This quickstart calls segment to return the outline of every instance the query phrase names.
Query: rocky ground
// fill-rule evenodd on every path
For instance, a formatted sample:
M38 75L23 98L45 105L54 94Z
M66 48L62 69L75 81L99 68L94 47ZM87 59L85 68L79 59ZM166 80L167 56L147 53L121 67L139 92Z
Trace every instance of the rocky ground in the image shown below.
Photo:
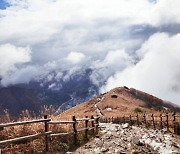
M180 140L176 137L173 135L168 133L164 130L157 130L142 128L134 126L131 127L127 124L118 125L118 124L105 123L101 123L100 126L100 131L101 135L100 136L96 136L96 138L78 149L73 153L76 154L99 154L103 153L116 154L155 154L159 153L164 154L179 154L180 152Z

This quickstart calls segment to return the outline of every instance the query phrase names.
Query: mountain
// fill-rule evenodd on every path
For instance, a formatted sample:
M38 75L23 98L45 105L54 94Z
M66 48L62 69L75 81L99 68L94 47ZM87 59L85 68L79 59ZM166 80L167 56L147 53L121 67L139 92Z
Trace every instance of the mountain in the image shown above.
M90 77L92 71L89 69L82 72L69 75L68 72L61 72L61 76L62 77L58 78L59 74L56 72L52 72L36 80L33 80L28 83L16 84L12 86L4 87L0 86L0 116L3 110L8 109L13 116L17 116L23 110L28 109L29 111L33 111L38 114L41 106L46 105L53 105L57 109L58 109L57 113L59 113L63 110L69 109L70 108L89 99L98 94L98 88L91 82Z
M28 89L18 87L10 86L12 87L5 88L1 88L0 91L0 113L4 113L2 112L6 109L8 109L9 113L14 116L18 116L21 112L23 110L29 109L27 110L32 111L33 111L37 113L40 111L42 103L43 104L45 103L37 97L36 96L33 91L32 91Z
M138 112L148 112L152 110L158 111L163 110L171 110L176 111L177 107L158 98L138 90L131 88L126 87L122 87L116 88L104 94L99 95L98 91L99 87L92 82L91 79L92 69L87 69L80 72L70 73L66 71L61 72L59 71L55 72L51 72L37 79L32 80L28 83L16 84L12 86L4 87L0 86L0 116L3 112L3 110L8 109L10 113L14 116L18 116L21 112L21 111L26 109L30 111L34 111L37 115L42 106L47 105L53 105L57 111L56 110L55 115L60 114L63 110L71 109L65 112L71 113L70 115L79 113L84 115L92 113L97 114L97 109L99 106L101 112L109 116L116 115L120 112L122 113L135 111ZM86 102L81 105L77 105L83 103L81 102Z
M100 95L89 100L66 111L60 114L59 117L63 119L71 119L71 116L74 115L78 117L83 117L86 115L90 116L91 115L101 115L107 117L115 117L124 115L135 114L138 112L141 113L150 113L171 112L180 112L180 108L175 105L171 103L166 102L156 97L141 91L137 90L133 88L123 87L120 87L113 89L106 93Z

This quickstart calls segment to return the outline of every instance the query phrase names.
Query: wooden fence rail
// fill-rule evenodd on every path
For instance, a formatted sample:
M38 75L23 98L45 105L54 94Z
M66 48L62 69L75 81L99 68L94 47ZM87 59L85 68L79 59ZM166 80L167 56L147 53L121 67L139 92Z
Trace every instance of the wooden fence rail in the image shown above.
M47 121L51 121L51 119L41 119L37 120L25 121L20 122L16 122L8 123L0 124L0 128L3 129L1 128L7 127L21 125L30 124L43 122Z
M105 118L101 118L100 121L102 122L106 122L118 123L129 123L131 125L136 124L137 126L144 125L146 128L152 126L154 129L159 128L161 129L166 128L168 132L169 131L170 131L178 135L180 135L180 115L176 115L175 113L171 114L166 113L166 114L155 115L153 114L149 115L144 113L145 114L139 114L119 117Z
M76 119L76 117L74 116L72 117L72 121L52 121L50 118L49 120L46 114L43 119L34 120L17 122L7 123L0 124L0 128L1 132L5 127L11 127L15 126L31 124L38 123L44 123L44 132L34 134L25 136L18 137L11 139L4 140L0 141L0 147L4 146L4 145L12 143L16 143L20 141L37 139L38 138L42 136L46 137L45 138L45 150L48 151L49 151L49 141L50 137L54 137L66 135L73 134L74 144L77 144L78 140L77 136L78 132L80 132L84 131L85 133L85 138L88 139L88 132L89 130L93 130L93 134L94 134L96 129L96 133L98 133L99 119L101 117L94 117L88 118L87 116L84 118L80 119ZM62 125L64 124L68 124L72 125L73 131L71 132L66 132L60 133L62 132L57 133L50 131L49 130L49 125ZM77 123L79 122L85 122L85 127L83 128L77 128ZM88 127L88 122L89 122L93 123L91 127Z

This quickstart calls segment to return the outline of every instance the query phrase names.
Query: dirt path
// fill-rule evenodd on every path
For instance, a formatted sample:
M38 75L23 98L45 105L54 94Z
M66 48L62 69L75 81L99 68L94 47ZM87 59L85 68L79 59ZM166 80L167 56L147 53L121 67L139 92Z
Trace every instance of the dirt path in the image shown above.
M97 101L99 102L94 105L96 109L96 114L101 117L104 116L99 107L98 108L98 104L102 102L104 98L103 96L102 98L98 98L99 100Z
M96 138L82 147L81 147L74 152L72 153L77 154L99 154L103 153L116 154L135 154L139 153L148 154L148 153L155 154L159 153L162 154L176 154L180 153L180 141L172 135L162 130L156 130L143 128L135 127L136 126L129 127L128 124L123 124L121 125L108 123L106 124L102 124L101 122L100 127L102 135L102 136Z

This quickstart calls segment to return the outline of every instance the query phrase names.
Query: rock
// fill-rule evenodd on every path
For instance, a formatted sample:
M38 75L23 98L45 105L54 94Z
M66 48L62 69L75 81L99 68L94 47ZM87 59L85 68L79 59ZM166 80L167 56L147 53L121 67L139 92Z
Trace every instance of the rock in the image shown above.
M97 138L100 138L100 136L98 135L94 136Z
M127 123L123 124L122 125L123 130L124 129L129 127L129 124Z
M156 136L155 135L151 135L150 138L152 139L156 139Z
M107 127L103 124L104 125L99 125L100 128L105 128Z
M124 149L127 150L128 148L129 147L125 146Z
M91 147L91 145L87 144L85 145L84 146L85 149L90 149Z
M139 142L139 138L135 137L132 141L133 141L133 143L137 145Z
M104 146L101 150L101 152L105 152L109 151L109 149L105 147Z
M144 146L145 144L143 142L139 141L138 144L138 146Z
M116 129L119 130L119 126L115 126Z
M113 136L111 132L108 132L105 136L106 139L109 139Z
M95 153L101 153L100 149L101 148L97 147L93 150Z
M125 124L121 125L106 123L108 124L100 124L101 126L103 125L104 127L101 132L102 135L97 137L84 146L80 148L74 154L104 154L102 153L111 154L121 154L130 153L130 149L131 150L131 154L149 154L163 153L163 151L171 151L174 153L180 153L180 149L179 140L172 136L168 133L164 135L164 131L158 131L156 130L137 127L135 126L129 127L129 124ZM106 133L103 134L102 131Z
M172 142L171 146L174 146L175 148L179 148L179 145L177 143L173 142Z
M100 131L104 134L108 132L105 130Z
M131 140L131 137L127 137L127 141L130 142L131 142L132 138Z
M138 146L144 146L145 144L138 139L140 138L134 138L133 141L133 143L137 145Z
M139 152L138 151L134 151L134 150L130 153L133 154L139 154Z
M95 139L95 145L99 146L100 147L104 146L103 145L103 141L99 139Z

